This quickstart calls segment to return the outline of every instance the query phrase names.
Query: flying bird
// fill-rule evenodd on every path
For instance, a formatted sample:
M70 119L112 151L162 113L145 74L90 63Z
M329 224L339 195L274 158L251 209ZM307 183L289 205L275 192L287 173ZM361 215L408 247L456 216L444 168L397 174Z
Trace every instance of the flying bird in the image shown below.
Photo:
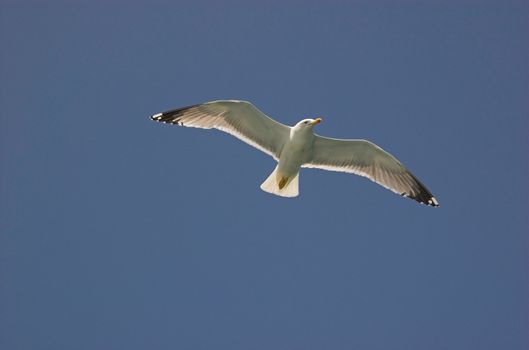
M439 205L429 190L393 156L378 146L366 140L358 139L345 140L322 137L313 132L313 127L322 122L322 118L304 119L292 127L287 126L272 119L260 111L251 102L232 100L219 100L175 109L153 115L152 120L189 127L208 129L214 128L229 133L274 158L278 163L275 169L261 185L262 190L282 197L296 197L299 193L299 170L304 167L351 173L365 177L400 195L411 198L420 203L435 207Z

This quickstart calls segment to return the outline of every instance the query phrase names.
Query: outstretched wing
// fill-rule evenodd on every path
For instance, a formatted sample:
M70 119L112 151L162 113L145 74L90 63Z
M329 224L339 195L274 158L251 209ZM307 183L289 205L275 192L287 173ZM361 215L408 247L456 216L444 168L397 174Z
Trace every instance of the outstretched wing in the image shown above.
M228 133L266 153L278 160L281 151L290 134L290 127L282 124L270 118L260 111L250 103L245 101L225 100L220 100L176 109L153 115L151 119L162 122L175 124L183 126L209 129L214 128Z
M436 207L439 205L437 201L426 187L394 157L376 145L366 140L342 140L323 137L316 135L313 148L313 157L310 163L304 164L302 167L317 168L334 171L338 171L351 173L366 177L373 181L394 192L413 199L421 203Z

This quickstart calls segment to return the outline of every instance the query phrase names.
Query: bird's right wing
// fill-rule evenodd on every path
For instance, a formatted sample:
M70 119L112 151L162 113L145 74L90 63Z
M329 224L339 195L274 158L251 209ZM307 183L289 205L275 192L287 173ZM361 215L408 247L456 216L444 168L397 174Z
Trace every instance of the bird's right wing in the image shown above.
M175 124L183 126L209 129L214 128L228 133L268 154L277 160L285 143L288 139L290 134L290 127L280 123L270 118L260 111L250 103L245 101L224 100L220 100L192 106L180 108L157 114L152 116L151 119L162 122Z
M438 206L438 202L424 185L395 158L378 146L366 140L344 140L328 138L315 135L315 139L313 149L313 159L302 167L317 168L334 171L338 171L351 173L366 177L373 181L394 192L404 196L409 197L421 203L433 206Z

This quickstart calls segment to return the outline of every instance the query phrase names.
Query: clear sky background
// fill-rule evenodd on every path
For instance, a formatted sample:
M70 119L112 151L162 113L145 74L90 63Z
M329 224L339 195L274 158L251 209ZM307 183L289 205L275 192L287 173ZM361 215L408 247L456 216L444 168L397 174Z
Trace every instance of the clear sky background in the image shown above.
M409 1L293 2L126 2L84 3L3 1L0 5L0 349L477 349L528 349L528 1ZM160 111L216 99L247 99L279 121L290 125L305 117L324 117L316 132L325 136L370 139L395 155L425 183L442 205L437 209L420 205L354 175L304 169L300 177L300 198L282 199L263 192L258 187L276 165L268 156L221 132L182 128L152 122L147 117Z

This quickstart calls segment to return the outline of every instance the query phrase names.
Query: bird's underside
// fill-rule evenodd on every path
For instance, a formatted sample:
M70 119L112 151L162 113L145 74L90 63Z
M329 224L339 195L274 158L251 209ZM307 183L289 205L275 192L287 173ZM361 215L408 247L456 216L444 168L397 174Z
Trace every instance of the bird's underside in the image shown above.
M191 127L209 129L214 128L228 133L266 153L278 161L278 165L261 186L263 190L283 197L294 197L298 195L299 168L303 167L345 172L363 176L394 192L424 204L435 207L439 205L437 201L426 187L394 157L376 145L366 140L344 140L322 137L313 133L312 127L319 123L321 119L305 119L290 127L271 119L248 102L242 101L220 100L176 109L154 115L152 119L157 121Z

